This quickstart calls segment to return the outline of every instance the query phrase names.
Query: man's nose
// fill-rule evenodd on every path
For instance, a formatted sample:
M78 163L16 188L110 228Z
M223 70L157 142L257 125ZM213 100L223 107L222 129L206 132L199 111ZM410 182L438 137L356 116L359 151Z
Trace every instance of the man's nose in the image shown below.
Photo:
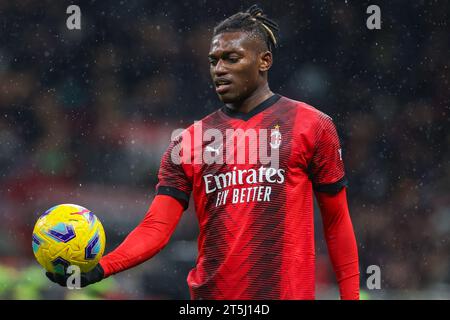
M227 73L227 71L225 67L224 63L222 59L219 59L217 63L214 67L214 74L218 76L223 75Z

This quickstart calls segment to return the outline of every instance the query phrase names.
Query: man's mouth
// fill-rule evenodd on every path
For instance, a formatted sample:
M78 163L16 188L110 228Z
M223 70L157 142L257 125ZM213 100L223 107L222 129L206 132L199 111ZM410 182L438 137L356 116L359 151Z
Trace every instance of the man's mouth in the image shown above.
M232 82L230 80L222 78L221 78L214 80L214 83L216 87L216 93L221 94L222 94L229 90L230 87Z

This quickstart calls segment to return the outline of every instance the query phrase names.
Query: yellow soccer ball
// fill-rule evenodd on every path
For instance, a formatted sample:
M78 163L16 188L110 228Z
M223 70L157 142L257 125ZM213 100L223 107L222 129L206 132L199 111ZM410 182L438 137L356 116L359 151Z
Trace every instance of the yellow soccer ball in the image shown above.
M73 204L61 204L48 209L37 221L34 228L32 238L32 246L34 254L37 260L48 272L55 273L64 274L70 265L75 265L79 267L81 272L88 272L98 263L104 252L106 240L104 229L99 219L89 210L81 206Z

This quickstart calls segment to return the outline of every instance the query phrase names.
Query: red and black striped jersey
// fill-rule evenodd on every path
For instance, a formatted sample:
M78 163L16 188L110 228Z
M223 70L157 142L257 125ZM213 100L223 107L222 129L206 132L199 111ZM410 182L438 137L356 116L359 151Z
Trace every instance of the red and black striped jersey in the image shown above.
M157 193L175 197L187 206L192 195L199 224L198 255L196 265L187 276L192 299L314 299L315 279L315 264L313 191L336 193L346 184L341 148L335 127L330 117L309 105L275 94L248 113L237 112L225 106L189 127L173 140L162 159L158 178Z

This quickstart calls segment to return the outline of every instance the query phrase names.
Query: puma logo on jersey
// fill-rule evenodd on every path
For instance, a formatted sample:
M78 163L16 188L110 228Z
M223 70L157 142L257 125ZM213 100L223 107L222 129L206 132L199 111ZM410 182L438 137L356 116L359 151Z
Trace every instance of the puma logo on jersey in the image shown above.
M220 150L222 146L222 144L221 144L216 148L215 148L211 146L210 145L206 146L206 151L209 152L213 153L217 155L219 155Z

